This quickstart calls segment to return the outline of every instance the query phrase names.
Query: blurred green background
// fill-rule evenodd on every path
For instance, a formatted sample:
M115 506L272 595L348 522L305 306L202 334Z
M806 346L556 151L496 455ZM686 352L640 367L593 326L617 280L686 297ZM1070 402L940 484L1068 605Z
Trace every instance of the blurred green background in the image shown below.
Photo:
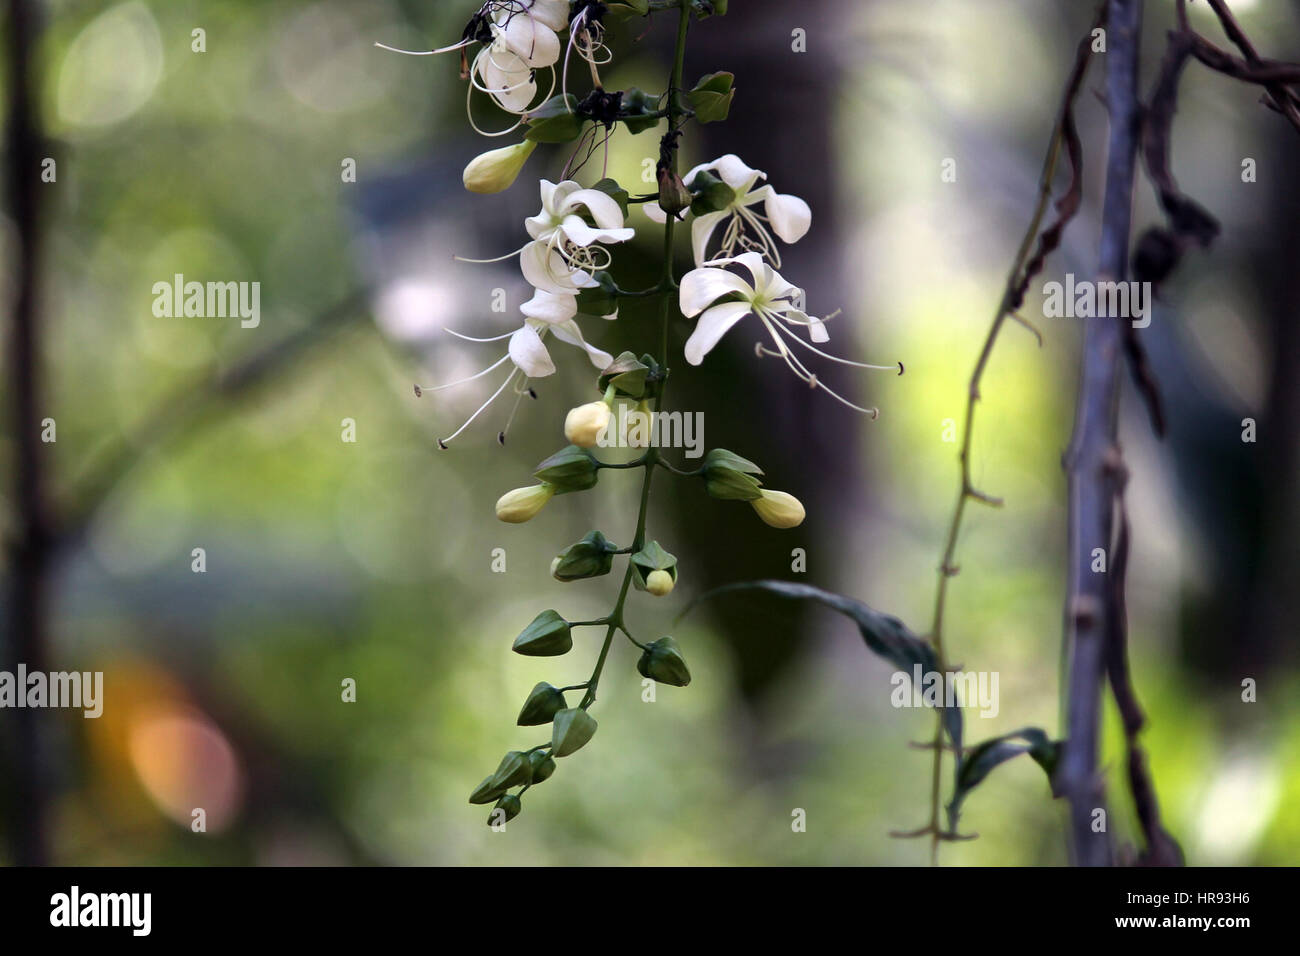
M694 683L643 703L633 647L616 643L594 712L602 728L497 834L464 798L505 752L540 740L513 720L533 684L583 681L599 645L589 630L563 660L526 660L508 650L516 632L546 606L577 620L607 611L617 580L558 585L547 574L552 555L593 526L626 538L635 524L635 476L609 473L594 492L560 499L523 527L495 522L491 505L561 443L563 411L593 397L587 362L567 348L499 448L503 403L444 453L436 447L492 390L487 381L417 400L411 390L477 372L500 353L442 334L496 335L514 328L525 289L515 267L452 263L516 249L541 176L559 178L561 150L540 148L514 188L495 198L466 195L459 170L490 143L470 134L456 58L400 58L373 43L424 49L456 40L473 4L354 0L52 2L39 54L41 118L54 144L43 302L55 500L73 510L106 464L130 463L56 569L51 667L105 672L104 717L48 712L53 858L64 864L923 864L929 846L887 836L926 822L930 755L907 746L931 733L931 715L889 706L890 668L869 656L848 621L757 597L729 597L672 623L689 597L728 580L780 576L851 593L925 631L959 472L944 420L961 425L967 379L1024 226L1073 45L1091 20L1091 4L1046 0L733 0L730 15L693 26L686 75L731 69L739 91L728 124L686 131L686 164L731 151L813 206L813 232L786 254L785 277L809 289L811 312L846 311L832 327L836 353L908 371L826 376L883 414L874 424L801 387L775 362L754 360L755 329L744 323L697 369L679 358L688 323L675 326L671 406L705 412L705 442L754 458L810 511L800 530L771 531L741 505L709 500L695 485L656 480L650 533L680 558L681 584L665 602L633 594L630 615L643 639L673 632L691 661ZM1124 429L1135 537L1129 596L1134 679L1151 721L1144 737L1167 825L1194 864L1295 864L1300 850L1300 686L1295 648L1300 289L1300 141L1250 90L1191 67L1184 83L1173 149L1180 184L1224 221L1224 236L1209 254L1194 253L1164 289L1148 344L1171 409L1171 437L1155 444L1130 392ZM967 668L1000 673L998 717L966 713L971 740L1037 724L1056 734L1065 542L1063 451L1069 436L1081 323L1046 319L1044 345L1009 327L987 375L972 459L976 483L1008 504L970 512L948 610L950 655ZM968 802L964 821L981 839L943 848L947 864L1063 864L1063 816L1037 767L1025 760L999 769ZM1043 279L1094 269L1105 122L1095 66L1080 103L1088 200ZM174 276L262 283L262 322L154 317L152 285ZM607 87L664 88L673 18L615 32ZM1300 54L1300 14L1292 4L1232 3L1266 57ZM609 352L653 347L658 322L633 302L616 323L584 329ZM617 133L608 169L636 193L658 139ZM652 275L661 234L636 211L637 242L614 251L617 276ZM1118 835L1135 835L1114 719L1106 757ZM13 525L11 419L0 443L0 531ZM1148 4L1146 67L1158 58L1172 3ZM261 380L185 403L245 370L249 355L269 356ZM1158 220L1149 186L1139 186L1137 228ZM0 257L12 263L12 220L0 217ZM1238 440L1243 417L1260 420L1258 444ZM207 808L208 833L190 832L190 808ZM1241 182L1242 158L1258 160L1258 182ZM1258 703L1241 703L1242 679L1258 681ZM791 573L791 549L807 551L807 573ZM340 702L342 679L357 681L357 702ZM206 549L207 573L191 572L192 549ZM191 52L193 29L206 30L206 53ZM807 811L807 832L791 832L794 809ZM490 309L496 288L506 289L507 314ZM340 441L343 419L356 422L356 443ZM343 160L356 160L357 183L342 182ZM1222 41L1199 4L1196 26Z

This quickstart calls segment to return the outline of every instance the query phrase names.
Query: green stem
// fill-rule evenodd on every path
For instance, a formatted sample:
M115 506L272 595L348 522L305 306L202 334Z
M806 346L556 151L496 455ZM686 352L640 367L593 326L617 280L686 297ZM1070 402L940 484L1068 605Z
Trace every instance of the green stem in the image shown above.
M635 640L624 624L624 609L634 571L633 565L629 560L614 609L608 617L607 631L584 697L579 706L586 711L595 701L597 690L615 633L620 630L636 644ZM662 296L660 357L666 380L669 332L673 302L677 287L673 264L675 217L668 215L664 231L664 257L662 278L656 289ZM689 0L678 0L674 5L679 11L679 22L666 112L670 135L676 132L684 113L676 95L682 84L686 41L690 17ZM632 552L641 550L645 544L651 481L657 464L661 461L658 449L651 447L639 461L643 475L637 523L632 546ZM661 381L655 401L655 412L662 406L665 381ZM677 167L677 157L675 149L672 154L673 172Z

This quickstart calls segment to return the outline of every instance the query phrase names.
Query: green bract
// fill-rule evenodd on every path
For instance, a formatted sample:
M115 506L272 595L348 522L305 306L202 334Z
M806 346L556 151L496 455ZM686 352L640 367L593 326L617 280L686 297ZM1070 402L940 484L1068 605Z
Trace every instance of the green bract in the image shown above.
M497 769L491 778L492 783L502 791L529 783L532 777L532 768L527 754L519 751L510 751L503 758Z
M557 494L586 490L596 485L598 478L598 465L593 455L587 450L575 445L569 445L540 463L534 473L536 478L555 487Z
M549 723L557 712L567 705L562 692L547 682L540 682L533 688L525 702L517 719L517 726L534 726Z
M573 647L570 626L555 610L546 610L538 615L515 639L512 649L516 652L526 656L558 656L566 653Z
M578 101L573 94L562 94L553 97L527 115L528 129L525 135L525 139L536 142L547 143L565 143L576 139L580 133L584 118L576 112Z
M558 555L552 567L552 574L558 580L565 582L605 575L612 569L613 553L618 550L616 545L608 541L600 531L593 531Z
M690 682L691 676L678 646L672 637L666 636L647 645L637 664L637 669L642 675L658 682L681 687L687 686Z
M596 732L597 722L585 710L577 708L563 710L557 713L553 721L552 742L552 752L555 757L563 757L572 754L586 744Z
M723 500L753 501L761 498L761 481L751 476L762 474L762 470L755 464L725 449L714 449L706 454L701 471L709 496Z
M734 75L728 72L718 72L704 76L686 96L688 102L695 113L695 119L701 123L718 122L726 119L734 96Z
M630 351L624 351L602 373L598 382L599 390L605 393L612 385L618 395L638 399L642 398L645 391L646 378L650 371L649 367L641 361Z
M688 185L695 197L691 206L692 215L699 216L728 209L736 199L736 191L724 181L707 170L701 170Z
M627 129L634 135L656 127L661 122L661 117L654 115L658 109L658 99L637 88L633 87L624 91L622 102L623 121Z

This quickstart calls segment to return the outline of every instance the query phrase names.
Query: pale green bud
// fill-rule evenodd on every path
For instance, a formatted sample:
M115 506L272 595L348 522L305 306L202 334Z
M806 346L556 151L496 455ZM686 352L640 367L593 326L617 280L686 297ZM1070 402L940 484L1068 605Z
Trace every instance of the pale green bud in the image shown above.
M463 181L466 189L474 193L487 194L501 192L513 184L524 164L536 147L537 142L526 140L520 143L486 152L474 158L466 167L463 174Z
M546 482L538 485L515 489L498 498L495 508L496 516L499 520L510 523L523 523L535 517L555 493L555 488Z
M759 498L750 502L756 512L765 523L774 528L785 529L796 527L802 523L806 515L805 509L798 499L788 493L763 489Z

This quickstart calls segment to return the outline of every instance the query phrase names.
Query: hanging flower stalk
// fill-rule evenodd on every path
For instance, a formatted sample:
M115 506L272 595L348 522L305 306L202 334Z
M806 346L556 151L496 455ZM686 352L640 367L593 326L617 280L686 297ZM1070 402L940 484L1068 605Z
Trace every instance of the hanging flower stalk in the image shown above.
M445 450L506 393L536 397L532 382L556 373L550 339L580 348L596 369L597 399L568 410L562 427L568 444L534 468L534 483L509 491L497 501L496 516L506 523L526 523L558 496L589 490L606 470L641 472L636 527L622 545L595 529L553 557L551 575L562 584L604 577L624 563L612 611L596 620L573 622L551 608L540 613L518 635L512 648L521 655L559 657L573 650L575 629L605 630L591 676L567 687L540 682L524 701L518 726L551 726L550 740L508 754L470 796L470 803L494 805L488 823L501 825L521 812L523 794L555 773L556 761L587 745L598 729L591 712L615 636L620 633L639 649L638 672L659 683L683 688L692 680L684 654L671 636L643 643L631 631L625 610L632 589L657 598L671 594L679 580L679 559L648 534L647 517L652 479L657 471L702 481L706 494L718 500L748 502L762 522L776 529L797 527L806 513L796 496L763 487L760 466L725 449L711 449L694 472L670 465L644 425L662 410L669 371L669 327L676 317L695 322L682 357L698 367L725 334L747 319L766 333L768 344L756 343L756 355L779 357L798 378L852 409L877 416L825 387L808 363L819 361L902 372L902 365L872 366L840 359L818 347L828 342L827 320L807 313L805 291L781 277L779 245L798 242L811 227L811 210L802 199L777 192L763 174L730 153L679 175L678 152L687 124L725 120L734 94L732 74L710 73L689 90L683 87L683 62L690 21L726 14L727 0L489 0L473 15L459 42L418 55L460 52L463 78L515 119L500 135L525 127L521 142L483 153L467 165L463 182L471 192L496 192L511 187L539 144L564 144L571 151L560 182L540 180L541 211L523 223L527 243L491 262L515 259L535 295L521 307L520 328L488 338L451 333L474 343L506 342L505 354L469 379L416 390L417 396L496 374L501 379L489 399L439 445ZM613 58L606 41L611 21L677 10L677 35L669 87L657 97L636 89L606 91L599 70ZM662 126L655 193L634 196L608 176L584 186L577 177L621 125L633 135ZM578 320L583 317L616 320L620 298L660 300L660 347L656 355L622 352L616 357L588 342ZM627 222L632 205L640 205L649 223L663 230L661 279L648 290L625 291L614 278L615 247L625 247L637 231ZM604 463L592 449L606 443L620 404L634 405L626 446L645 450L629 463ZM690 221L694 267L678 280L673 259L677 224ZM583 73L574 64L585 62L591 89L580 98L573 90Z

